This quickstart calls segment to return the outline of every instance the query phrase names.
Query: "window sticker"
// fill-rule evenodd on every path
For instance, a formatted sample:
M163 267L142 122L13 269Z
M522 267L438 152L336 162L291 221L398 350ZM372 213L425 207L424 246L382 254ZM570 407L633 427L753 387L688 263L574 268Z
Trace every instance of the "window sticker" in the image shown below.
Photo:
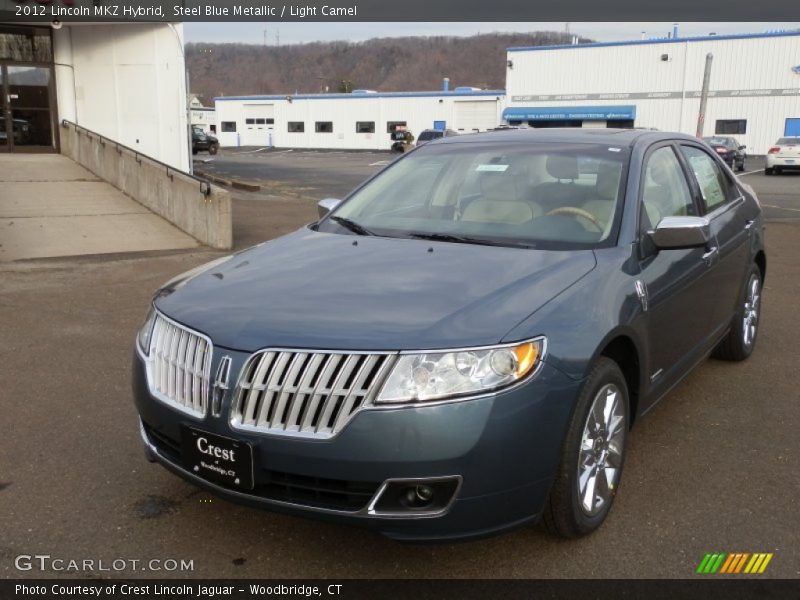
M505 172L509 167L509 165L493 164L479 164L476 169L477 172Z

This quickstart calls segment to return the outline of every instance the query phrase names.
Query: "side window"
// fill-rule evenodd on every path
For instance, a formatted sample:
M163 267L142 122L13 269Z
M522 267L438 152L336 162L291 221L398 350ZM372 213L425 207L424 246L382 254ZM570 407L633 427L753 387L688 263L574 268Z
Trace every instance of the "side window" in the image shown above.
M673 216L691 216L696 215L696 211L688 184L676 155L671 147L663 147L654 151L647 160L644 171L642 199L643 206L642 217L642 224L644 228L655 228L664 217Z
M688 161L700 188L706 212L710 212L734 198L733 189L726 176L715 161L707 154L698 148L687 146L681 146L682 152Z

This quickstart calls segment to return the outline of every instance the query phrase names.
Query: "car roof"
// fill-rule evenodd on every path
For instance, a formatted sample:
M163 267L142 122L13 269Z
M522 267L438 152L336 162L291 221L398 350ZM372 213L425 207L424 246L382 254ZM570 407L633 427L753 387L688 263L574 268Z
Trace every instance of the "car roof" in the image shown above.
M472 134L449 137L439 140L436 144L483 143L498 142L529 143L589 143L623 145L631 146L640 142L653 142L661 140L678 139L697 141L695 137L679 133L644 130L601 128L595 129L585 128L524 128L522 129L504 129Z

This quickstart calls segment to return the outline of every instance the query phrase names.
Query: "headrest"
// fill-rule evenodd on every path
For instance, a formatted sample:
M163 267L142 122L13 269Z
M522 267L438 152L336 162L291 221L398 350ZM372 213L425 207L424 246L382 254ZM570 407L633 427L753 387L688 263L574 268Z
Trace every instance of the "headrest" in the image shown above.
M572 180L577 179L579 175L577 157L573 155L567 155L549 154L546 163L546 170L551 177L561 180L566 179Z

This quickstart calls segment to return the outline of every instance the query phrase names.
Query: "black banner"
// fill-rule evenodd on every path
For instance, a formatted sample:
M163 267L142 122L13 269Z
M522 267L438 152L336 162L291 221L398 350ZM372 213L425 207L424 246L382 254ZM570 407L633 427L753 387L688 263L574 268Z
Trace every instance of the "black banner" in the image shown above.
M129 21L212 21L315 22L338 21L383 22L466 22L629 21L671 22L676 21L787 21L797 19L795 3L790 0L763 0L759 3L748 0L671 0L667 2L642 2L638 0L562 0L558 2L542 0L404 0L400 3L383 0L301 0L292 3L274 2L267 0L0 0L0 21L12 22Z
M0 580L0 599L5 600L35 598L47 600L85 600L153 599L178 600L184 599L231 600L326 598L341 600L360 599L467 600L483 600L497 598L544 600L557 599L606 600L684 600L703 599L748 600L752 598L795 600L800 598L800 580L785 580L717 578L712 579L662 580L304 580L266 581L242 580Z

